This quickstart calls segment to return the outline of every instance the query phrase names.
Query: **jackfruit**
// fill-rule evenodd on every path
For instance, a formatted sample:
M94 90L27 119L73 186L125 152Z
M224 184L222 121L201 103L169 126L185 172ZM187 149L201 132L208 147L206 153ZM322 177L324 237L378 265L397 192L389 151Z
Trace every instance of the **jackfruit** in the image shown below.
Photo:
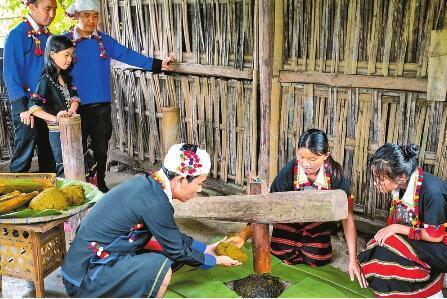
M70 206L76 206L81 205L84 203L85 195L83 187L81 185L77 185L73 184L75 185L69 185L60 189L61 192L64 193L67 198L68 202Z
M247 260L247 254L239 248L233 244L228 242L220 242L217 246L215 251L217 255L224 255L229 257L242 263L245 263Z
M58 189L56 187L52 187L43 191L30 201L29 207L34 210L41 211L48 209L65 210L69 205L68 200L64 193L63 193Z

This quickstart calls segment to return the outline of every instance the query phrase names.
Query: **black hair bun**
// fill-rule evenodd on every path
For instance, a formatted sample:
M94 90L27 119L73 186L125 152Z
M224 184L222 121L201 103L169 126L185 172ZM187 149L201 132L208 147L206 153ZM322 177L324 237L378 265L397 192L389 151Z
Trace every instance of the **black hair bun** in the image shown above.
M404 156L408 159L414 159L418 157L420 148L418 145L414 144L408 144L410 145L400 147Z

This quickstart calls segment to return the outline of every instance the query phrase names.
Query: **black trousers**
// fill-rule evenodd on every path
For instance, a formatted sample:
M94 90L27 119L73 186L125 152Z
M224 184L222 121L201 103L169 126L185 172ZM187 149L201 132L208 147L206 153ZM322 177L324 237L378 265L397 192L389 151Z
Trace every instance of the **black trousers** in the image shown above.
M85 105L81 105L78 110L81 117L82 138L84 154L89 148L92 149L94 158L97 163L97 174L98 184L103 184L104 182L107 161L108 143L112 134L111 109L110 103L99 103L101 104Z
M29 171L31 165L31 161L34 155L34 150L37 145L38 152L38 158L39 172L44 173L56 173L56 165L49 140L48 133L48 127L44 121L35 117L34 119L35 123L34 129L24 124L21 122L19 113L14 113L12 110L12 118L14 134L14 145L10 165L10 171L14 173L27 172Z

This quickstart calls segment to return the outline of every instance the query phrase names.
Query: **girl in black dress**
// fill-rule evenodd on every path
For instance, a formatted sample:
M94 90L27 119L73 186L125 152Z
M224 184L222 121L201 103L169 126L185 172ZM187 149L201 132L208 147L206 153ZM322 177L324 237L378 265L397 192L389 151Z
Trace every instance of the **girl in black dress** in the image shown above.
M69 117L75 114L79 105L80 101L78 94L75 87L72 83L72 78L69 72L72 67L73 60L74 46L71 40L64 36L59 35L50 37L47 42L44 59L45 61L44 71L38 83L37 90L33 93L29 103L29 110L30 114L46 121L49 129L49 139L54 157L55 157L57 176L64 177L64 173L60 137L59 127L58 123L61 117Z
M366 287L366 283L357 260L357 253L356 249L357 237L353 216L353 198L350 193L350 184L343 176L343 171L341 165L333 159L329 151L328 139L326 133L317 129L309 129L301 135L299 142L296 158L287 163L275 178L270 188L270 192L276 192L341 189L348 195L349 209L348 218L342 221L349 252L349 262L348 271L352 281L356 276L362 287ZM334 222L310 222L306 223L282 223L274 224L270 246L270 250L272 254L287 264L307 264L311 266L321 266L330 263L332 258L331 233ZM251 226L247 225L237 236L231 237L228 241L233 243L240 248L252 234Z
M447 184L438 178L418 168L418 155L419 149L418 145L399 146L395 144L385 144L371 157L371 167L375 185L380 192L392 194L391 207L386 227L378 231L372 240L368 244L365 251L359 254L359 261L370 286L378 297L426 297L441 293L443 278L443 273L447 271L447 238L445 232L445 228L447 216Z

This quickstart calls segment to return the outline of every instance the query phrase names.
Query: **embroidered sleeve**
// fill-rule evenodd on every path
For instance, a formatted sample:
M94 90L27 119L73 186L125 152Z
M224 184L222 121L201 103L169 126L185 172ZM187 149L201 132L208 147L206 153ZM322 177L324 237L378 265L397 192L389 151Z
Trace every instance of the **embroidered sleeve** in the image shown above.
M270 190L271 193L276 192L280 192L293 191L294 189L294 169L295 159L293 159L286 164L277 175L273 181L271 185Z
M447 221L446 216L447 207L446 200L443 193L436 185L431 188L427 188L422 194L421 192L422 205L421 210L423 218L421 219L423 223L427 233L431 236L437 238L445 234L445 225Z
M446 229L445 227L447 224L437 225L438 226L424 224L424 227L428 235L432 236L430 237L438 238L445 235Z
M44 108L47 103L46 95L48 94L48 83L46 79L46 76L42 76L38 83L36 90L31 95L31 97L28 104L28 111L32 114L39 110L45 109Z

